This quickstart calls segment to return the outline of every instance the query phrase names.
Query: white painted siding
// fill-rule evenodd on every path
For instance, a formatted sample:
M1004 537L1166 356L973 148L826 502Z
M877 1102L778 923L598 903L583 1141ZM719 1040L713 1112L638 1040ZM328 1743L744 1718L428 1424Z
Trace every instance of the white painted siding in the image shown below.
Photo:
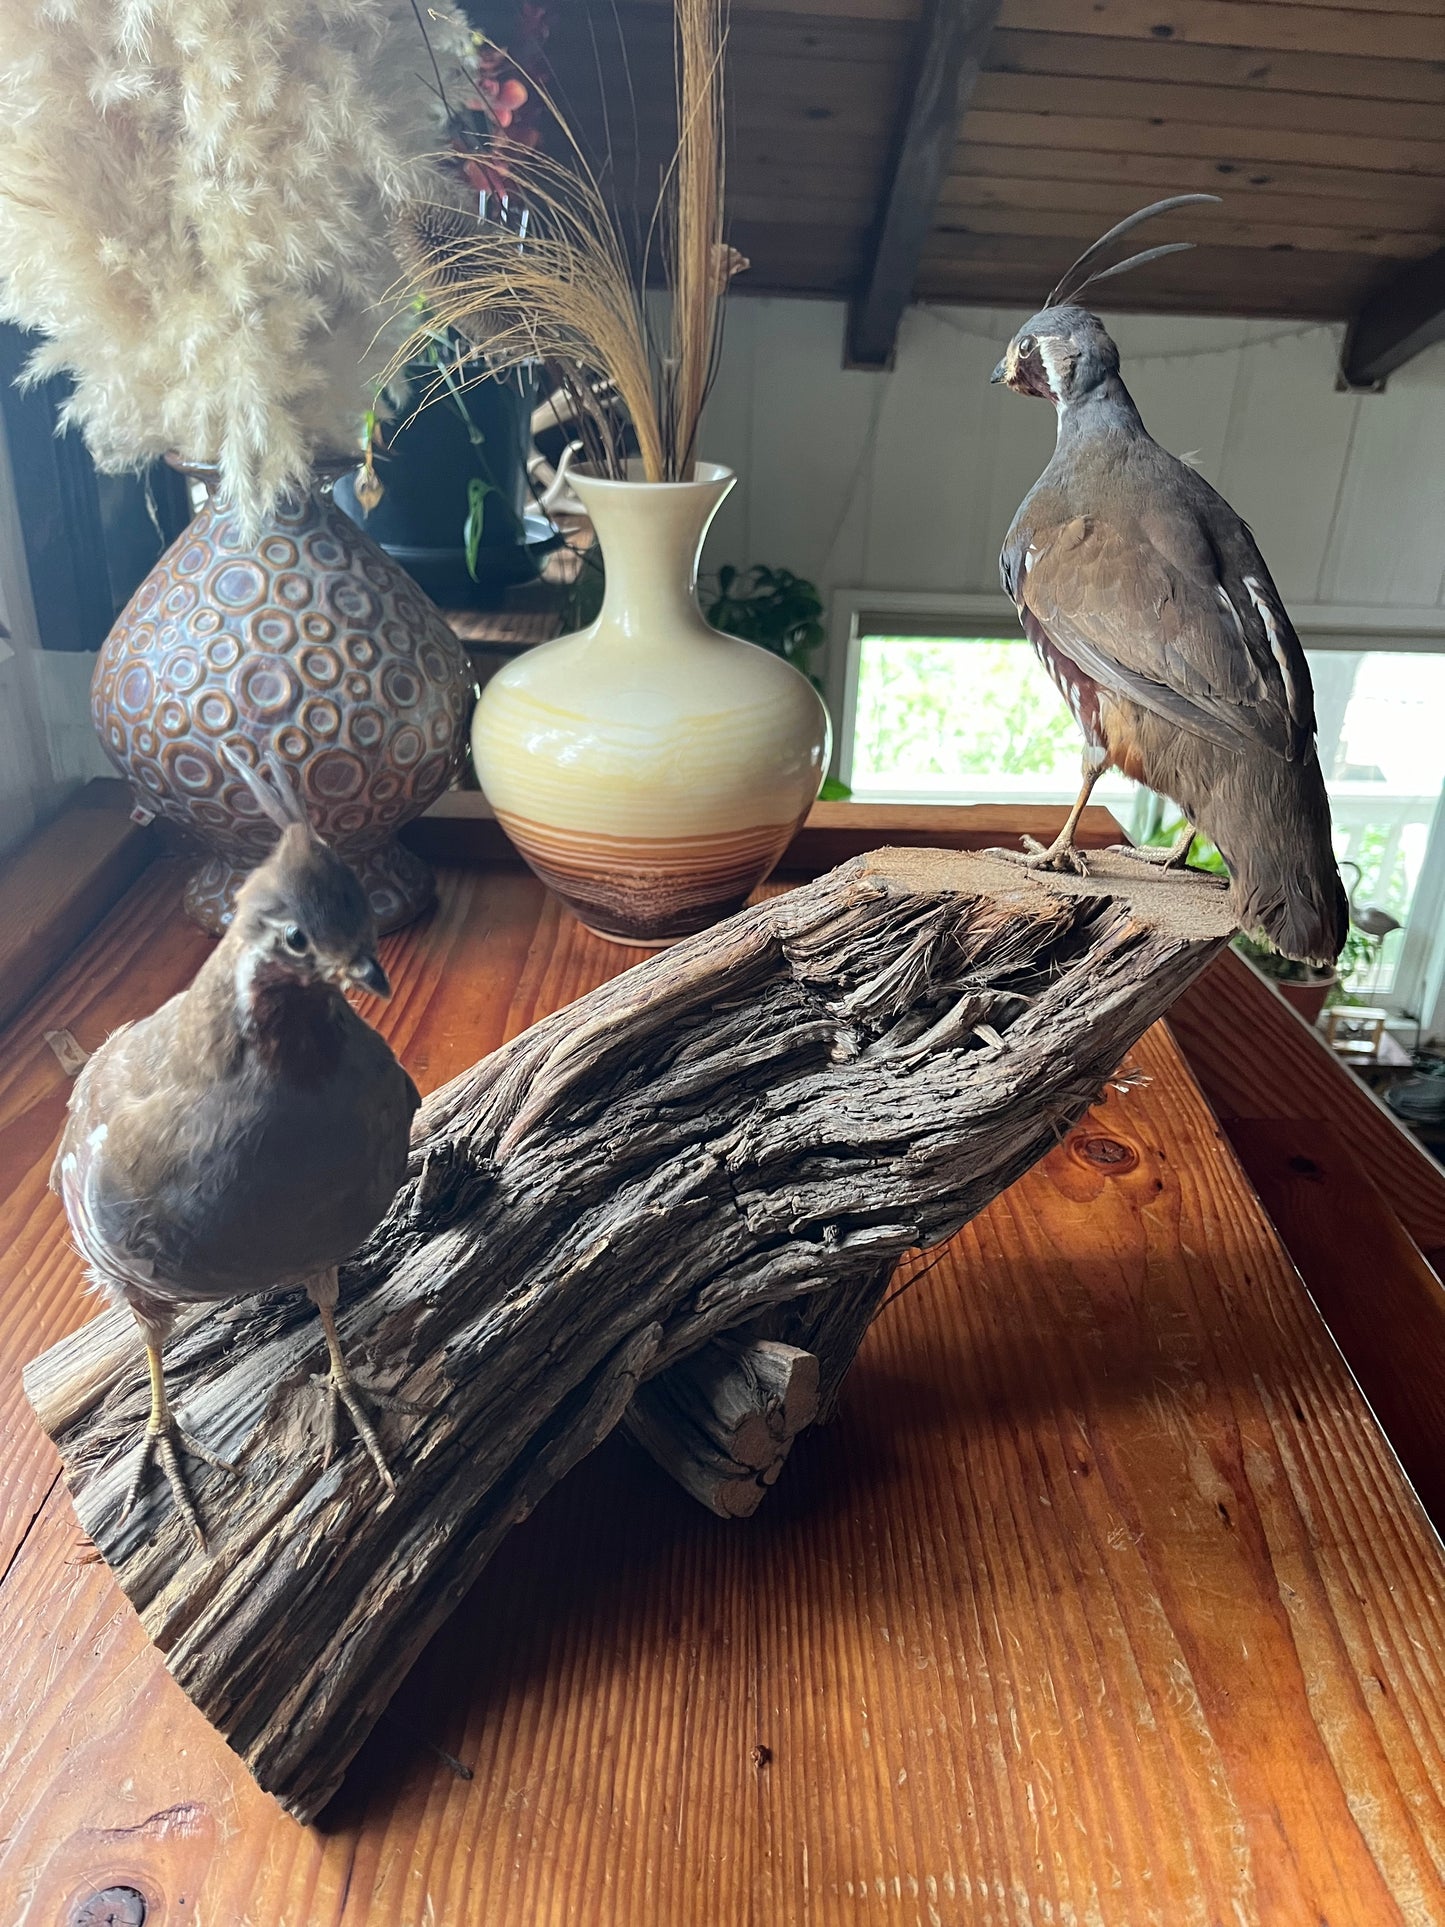
M915 308L905 316L895 370L881 375L843 370L843 305L781 298L737 299L731 307L720 374L705 419L701 453L737 467L741 479L709 539L707 563L760 561L792 567L828 592L837 587L969 593L997 591L996 555L1017 504L1046 461L1054 438L1049 407L989 386L988 374L1023 314L960 308ZM1398 372L1380 397L1337 394L1334 385L1339 329L1219 318L1119 317L1110 320L1131 389L1154 436L1195 463L1251 523L1285 597L1293 603L1375 610L1439 608L1445 633L1445 344Z

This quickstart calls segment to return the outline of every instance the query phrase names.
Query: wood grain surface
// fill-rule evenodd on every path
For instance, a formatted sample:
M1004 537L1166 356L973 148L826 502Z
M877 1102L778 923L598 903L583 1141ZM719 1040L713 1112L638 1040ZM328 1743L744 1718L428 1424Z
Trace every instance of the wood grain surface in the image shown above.
M730 1524L702 1511L621 1437L608 1441L518 1530L413 1673L321 1828L300 1829L259 1792L170 1680L104 1570L87 1561L49 1449L19 1407L19 1364L89 1312L45 1179L65 1079L39 1032L63 1024L86 1043L182 984L206 941L178 919L179 876L156 864L0 1046L0 1339L6 1540L0 1552L0 1921L52 1927L96 1889L130 1885L147 1895L147 1927L475 1927L733 1927L733 1923L1101 1923L1359 1927L1445 1919L1445 1567L1439 1547L1165 1031L1156 1028L1135 1055L1148 1080L1109 1103L940 1255L905 1265L832 1426L804 1438L756 1519ZM445 874L434 920L387 942L392 1039L425 1089L628 961L583 933L516 870Z
M1445 1289L1380 1190L1362 1172L1342 1131L1323 1121L1273 1118L1233 1120L1227 1128L1231 1143L1437 1529L1445 1528L1445 1462L1439 1448L1445 1433Z
M789 877L814 876L854 856L881 847L935 847L979 851L1000 845L1016 849L1025 833L1049 842L1062 824L1066 811L1051 804L887 804L831 801L815 803L778 862L775 873ZM463 865L521 860L482 793L455 789L445 794L424 816L404 828L406 845L435 863ZM1076 839L1081 848L1099 848L1121 841L1120 825L1106 806L1089 805L1080 820Z
M1320 1036L1259 973L1232 951L1223 953L1171 1008L1169 1023L1215 1114L1232 1136L1236 1119L1300 1120L1329 1126L1435 1269L1445 1272L1445 1172L1394 1114L1332 1054Z
M1198 251L1144 265L1110 290L1111 308L1346 318L1439 243L1444 157L1438 113L1445 76L1445 14L1434 0L1250 0L1002 0L925 248L913 251L916 298L1029 308L1078 249L1123 211L1101 183L1142 188L1131 204L1188 187L1219 191L1225 204L1176 214L1169 237L1197 241ZM930 9L912 0L733 0L730 40L729 190L734 239L752 263L738 290L850 294L878 278L890 227L876 217L887 196L897 127L921 94L906 52ZM672 147L670 10L662 0L622 0L601 19L580 0L559 0L553 48L565 98L641 203ZM1295 197L1294 208L1252 202L1275 181ZM963 179L998 188L995 199L960 198ZM1044 192L1035 199L1012 190L1030 177Z

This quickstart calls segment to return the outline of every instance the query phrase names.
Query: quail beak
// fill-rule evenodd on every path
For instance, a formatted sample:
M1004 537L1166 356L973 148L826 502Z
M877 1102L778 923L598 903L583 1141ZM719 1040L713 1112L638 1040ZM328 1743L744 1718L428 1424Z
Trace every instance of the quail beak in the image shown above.
M1006 356L997 363L990 377L990 384L998 384L1006 382L1008 371Z
M389 998L392 992L389 979L379 960L374 955L363 955L352 962L347 973L347 980L353 987L383 999Z

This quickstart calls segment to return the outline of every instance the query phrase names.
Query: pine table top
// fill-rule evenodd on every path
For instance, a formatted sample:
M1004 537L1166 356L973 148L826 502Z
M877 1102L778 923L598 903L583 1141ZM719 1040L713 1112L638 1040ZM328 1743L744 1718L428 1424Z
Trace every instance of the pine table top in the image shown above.
M264 1795L170 1679L122 1596L80 1538L53 1452L22 1399L20 1366L94 1311L46 1180L68 1081L45 1032L67 1030L86 1049L185 983L208 943L180 917L178 864L156 861L0 1038L0 1915L5 1927L138 1918L125 1896L83 1913L95 1892L142 1893L147 1927L923 1927L1183 1927L1340 1927L1445 1920L1445 1555L1166 1028L1155 1027L1134 1055L1147 1081L1108 1102L946 1248L905 1264L831 1425L805 1436L755 1519L728 1523L703 1512L624 1439L614 1435L515 1532L410 1677L320 1827L302 1829ZM424 1091L632 959L586 934L515 865L445 869L438 912L383 946L396 989L383 1026Z

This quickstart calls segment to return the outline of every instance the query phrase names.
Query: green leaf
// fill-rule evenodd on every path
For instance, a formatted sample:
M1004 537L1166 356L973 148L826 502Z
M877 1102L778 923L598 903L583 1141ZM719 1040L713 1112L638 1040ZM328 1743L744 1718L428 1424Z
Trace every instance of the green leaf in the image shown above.
M819 801L850 800L853 794L851 788L840 780L830 776L824 781L819 793Z
M484 524L486 497L494 491L491 485L480 477L473 477L468 484L468 512L464 523L463 536L467 570L472 580L477 581L477 563Z

